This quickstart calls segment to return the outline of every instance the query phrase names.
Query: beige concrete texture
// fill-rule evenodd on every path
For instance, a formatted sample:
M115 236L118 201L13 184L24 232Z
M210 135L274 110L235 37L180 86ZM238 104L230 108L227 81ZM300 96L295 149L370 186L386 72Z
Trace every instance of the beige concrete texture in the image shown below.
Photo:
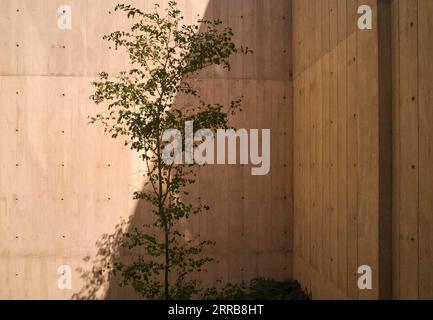
M134 153L124 147L121 139L113 140L98 126L88 125L88 116L94 115L99 109L88 99L92 92L91 82L101 70L112 74L128 69L128 58L123 52L115 51L101 36L119 29L127 29L129 23L123 15L113 10L118 1L106 0L2 0L0 4L0 28L3 32L0 45L0 299L69 299L86 285L78 268L90 270L97 251L96 243L105 233L112 234L120 220L131 218L129 228L142 224L150 215L148 205L131 199L133 192L144 185L143 166ZM254 49L254 54L245 58L233 57L232 71L228 72L213 68L204 71L196 79L210 102L228 103L229 99L244 96L244 111L231 120L234 126L248 128L270 128L272 133L271 173L266 176L251 176L249 166L211 166L200 168L198 181L191 193L204 199L211 207L210 212L183 224L187 234L217 241L217 245L209 254L218 259L201 278L205 285L214 285L217 280L237 282L259 276L287 279L291 277L292 223L292 160L291 9L290 0L179 0L179 7L184 13L186 24L201 18L219 18L234 29L235 41ZM135 298L131 290L119 289L116 279L99 284L94 298ZM59 278L58 267L67 264L72 268L72 289L60 290L57 284ZM72 30L58 29L59 5L69 5L72 10ZM152 10L154 1L127 1L143 10ZM119 251L121 256L128 260L128 252ZM169 1L158 1L163 8Z

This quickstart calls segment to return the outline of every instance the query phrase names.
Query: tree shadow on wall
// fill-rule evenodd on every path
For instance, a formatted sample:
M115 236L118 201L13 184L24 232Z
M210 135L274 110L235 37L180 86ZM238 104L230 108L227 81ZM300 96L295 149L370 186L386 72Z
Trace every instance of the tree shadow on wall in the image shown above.
M138 199L137 206L129 220L122 219L115 227L113 233L104 234L96 243L97 252L93 258L89 256L85 257L84 262L91 265L90 269L79 268L77 270L83 283L81 290L73 295L71 299L83 299L87 300L100 299L143 299L130 285L123 285L121 275L113 275L113 266L117 263L127 266L131 265L140 257L146 258L143 254L144 250L142 246L137 246L131 249L127 246L122 245L127 239L126 235L136 230L143 234L150 234L155 235L160 241L163 237L162 231L153 227L149 230L148 226L152 224L154 215L152 206L144 201ZM175 228L180 232L187 235L191 234L187 220L180 220L180 225ZM162 273L159 280L162 284L163 281ZM189 237L185 237L186 242ZM153 256L151 260L156 260ZM196 236L194 240L199 239ZM163 257L160 257L162 263Z
M128 224L127 221L122 220L119 224L116 225L114 233L110 234L104 234L96 243L97 251L96 255L93 259L89 256L83 258L84 262L91 264L91 269L87 270L83 268L78 268L76 271L80 273L80 277L84 283L79 292L75 293L72 297L72 299L82 299L91 300L103 298L106 293L107 284L111 282L113 277L110 272L111 267L115 259L122 256L121 251L120 243Z
M79 292L75 293L72 297L74 299L135 299L140 298L130 286L121 286L121 282L120 278L113 275L112 270L113 266L116 262L120 262L125 265L131 263L140 253L140 247L132 249L122 246L124 235L136 229L143 231L145 225L149 223L152 214L149 205L140 200L138 203L133 215L128 220L122 219L115 227L113 233L103 234L101 238L95 243L97 250L96 255L92 258L88 256L84 258L84 262L90 264L91 268L87 270L83 268L77 269L83 282L83 285Z

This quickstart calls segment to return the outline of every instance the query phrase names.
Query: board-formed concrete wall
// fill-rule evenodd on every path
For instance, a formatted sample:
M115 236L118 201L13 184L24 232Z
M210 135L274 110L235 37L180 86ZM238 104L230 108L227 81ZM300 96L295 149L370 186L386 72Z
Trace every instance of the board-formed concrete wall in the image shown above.
M211 208L209 213L182 225L189 236L217 240L217 246L207 253L218 260L201 278L205 285L214 285L216 280L236 282L258 276L286 279L293 276L317 298L433 298L432 193L432 73L430 60L433 55L431 42L433 5L429 0L205 0L180 0L179 4L188 23L199 18L219 18L235 29L236 41L253 49L255 55L234 58L231 73L210 67L196 78L205 98L212 102L228 103L229 99L244 96L244 112L231 119L237 128L271 128L271 173L266 176L251 176L249 166L209 166L199 169L198 183L191 189L192 196L204 198ZM45 298L68 299L86 285L79 268L91 269L98 246L94 243L106 233L112 234L120 220L131 218L129 227L140 226L148 217L149 208L145 203L132 200L132 193L143 185L142 165L134 154L103 133L100 127L87 125L88 117L97 111L88 98L92 91L90 83L101 70L113 73L129 68L127 57L102 40L103 34L128 26L124 17L114 12L115 0L47 0L6 0L0 2L0 28L5 31L0 42L0 284L0 298ZM130 290L119 289L117 279L102 282L94 297L119 298L135 297ZM373 30L357 29L358 7L367 4L373 9ZM58 9L63 3L72 7L72 30L62 30L57 27ZM369 265L373 272L373 290L358 290L359 265ZM72 266L72 290L60 290L57 285L60 265ZM140 0L131 2L144 10L152 10L154 0ZM119 251L120 257L130 259L129 252Z
M131 224L140 224L149 212L147 206L132 199L132 193L143 185L142 166L135 155L123 147L122 140L114 141L97 126L88 126L88 117L97 111L88 98L93 91L90 84L100 70L115 73L128 67L126 55L113 50L102 38L104 34L128 26L123 16L113 11L117 0L6 0L0 2L0 27L4 32L0 42L0 284L0 298L68 299L84 286L77 268L90 269L93 261L82 261L87 256L94 257L97 249L95 242L105 233L111 233L122 218L132 217ZM257 276L268 276L284 280L291 277L292 184L291 111L292 98L290 41L291 11L290 0L180 0L179 4L188 23L201 17L221 19L235 30L236 41L254 49L254 55L246 58L234 58L232 71L227 73L217 69L208 69L197 78L204 94L210 101L221 102L244 95L244 112L232 120L235 126L247 128L270 128L272 133L271 173L266 176L251 176L249 166L210 166L200 169L198 182L192 193L207 201L211 208L209 213L185 225L189 233L217 241L217 245L210 254L219 260L203 277L205 284L214 284L217 279L235 282ZM58 7L64 3L72 8L72 30L62 30L57 27ZM72 290L60 290L57 285L60 265L72 266ZM132 296L112 283L104 283L98 297L121 298ZM137 7L151 10L154 0L131 1ZM157 1L164 6L168 1Z
M433 299L433 152L433 66L431 62L433 55L433 44L431 40L433 36L433 1L425 0L392 0L392 18L393 44L392 48L393 62L393 144L394 148L393 159L394 163L393 182L393 297L403 299Z
M432 122L433 88L431 59L433 55L432 36L433 1L428 0L293 0L294 133L294 242L293 275L312 291L313 298L361 298L433 299L433 252L432 151L433 147ZM359 290L357 283L359 276L357 268L363 264L371 267L373 277L372 290ZM359 18L358 9L362 5L369 5L372 9L373 25L371 30L361 30L356 26Z
M383 44L388 42L379 30L389 30L389 25L383 27L378 16L382 11L376 0L361 1L353 0L293 0L294 133L294 276L310 289L314 298L347 298L354 299L387 297L390 293L389 289L391 273L390 264L390 208L391 190L390 169L391 143L390 139L391 103L382 97L388 93L381 85L383 73L390 75L389 70L381 69L387 64L379 58L385 54ZM368 5L372 9L373 25L371 30L358 29L358 9L359 5ZM359 290L357 285L358 277L358 266L367 265L372 269L372 290Z

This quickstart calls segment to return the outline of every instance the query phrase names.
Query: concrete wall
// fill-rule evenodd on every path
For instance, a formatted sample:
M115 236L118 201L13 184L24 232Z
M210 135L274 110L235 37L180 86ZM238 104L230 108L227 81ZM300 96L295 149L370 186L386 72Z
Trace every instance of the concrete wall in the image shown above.
M124 148L121 141L112 140L97 126L89 126L87 117L97 111L88 98L92 91L90 83L101 70L114 73L128 67L126 56L113 50L101 39L104 34L128 26L123 16L113 12L116 0L71 0L67 1L47 0L7 0L0 2L0 28L5 31L0 42L0 283L0 298L68 299L85 285L76 268L91 269L93 261L82 261L87 256L94 257L97 249L95 242L105 233L112 233L120 219L131 217L131 227L146 221L149 209L146 204L131 200L133 191L143 186L142 167L134 154ZM178 2L188 22L200 17L220 18L234 28L237 41L253 49L256 54L247 58L234 58L232 71L227 73L217 69L206 70L197 79L209 101L222 102L244 95L244 112L232 120L233 125L247 128L272 128L272 167L269 176L251 177L249 166L211 166L200 169L198 182L192 191L211 206L211 212L183 226L190 234L217 241L217 246L210 254L219 260L202 279L207 284L214 284L217 279L235 282L260 275L284 279L291 277L292 185L291 181L292 153L291 145L292 101L290 35L291 1L279 0L208 1L202 0L183 0ZM65 263L73 268L73 290L59 290L57 286L57 268ZM60 30L57 26L57 9L62 3L72 6L72 30ZM102 285L96 296L114 298L134 297L130 291L120 290L114 281ZM154 1L131 1L142 9L151 9Z
M293 4L294 100L294 276L312 291L314 298L372 298L433 299L432 194L432 96L433 88L431 60L433 53L431 42L433 5L429 0L360 1L352 0L303 1L295 0ZM373 9L373 30L359 30L357 26L357 7L368 3ZM371 266L373 273L373 290L357 290L357 267L364 264Z
M389 296L390 258L390 202L391 180L385 175L391 171L389 161L391 147L390 140L385 139L392 132L381 125L382 121L391 120L391 104L381 97L387 92L381 87L382 67L379 62L383 49L380 43L378 8L377 1L335 0L294 0L293 5L294 128L294 277L311 290L313 298L376 298ZM357 271L359 265L370 265L373 273L373 290L359 291L357 285L358 276ZM359 30L357 10L360 4L368 4L373 9L373 30Z
M393 58L393 140L394 149L393 158L394 162L393 185L393 226L394 230L393 247L393 297L404 299L433 299L433 293L433 179L433 161L432 157L433 141L432 121L433 117L433 69L431 61L433 54L432 36L433 32L433 2L425 0L413 1L401 0L392 2Z
M432 119L431 18L433 7L430 0L181 0L180 5L188 22L200 17L220 18L235 29L236 41L254 49L254 55L245 58L235 57L231 73L210 67L195 79L209 102L227 102L244 94L244 112L232 119L233 126L248 128L270 128L272 133L271 174L261 177L251 177L249 166L211 166L200 168L198 182L191 190L193 196L204 198L211 208L210 213L182 225L188 236L217 240L217 246L207 253L218 260L201 278L206 285L214 285L216 280L236 282L256 276L268 276L280 279L296 278L317 298L433 298L432 195L432 137L430 125ZM104 135L100 127L87 125L87 117L97 111L88 98L92 91L90 83L99 71L117 72L128 67L126 56L114 51L100 38L106 33L127 26L127 21L112 11L117 0L69 0L73 13L73 27L70 32L57 29L57 11L60 1L7 0L0 2L0 29L7 30L0 41L0 283L0 298L69 298L81 289L89 289L78 268L89 270L102 261L93 261L103 233L112 234L121 219L131 218L129 228L148 221L149 207L144 203L131 200L133 191L143 186L142 165L121 143ZM83 292L92 297L120 298L135 297L131 290L119 289L117 279L102 281L100 290ZM61 291L57 286L57 268L64 263L73 268L73 289ZM359 30L357 9L364 3L373 8L373 30ZM373 270L373 290L359 291L357 268L368 264ZM154 1L133 1L139 8L150 9ZM127 262L130 252L119 250L118 255Z

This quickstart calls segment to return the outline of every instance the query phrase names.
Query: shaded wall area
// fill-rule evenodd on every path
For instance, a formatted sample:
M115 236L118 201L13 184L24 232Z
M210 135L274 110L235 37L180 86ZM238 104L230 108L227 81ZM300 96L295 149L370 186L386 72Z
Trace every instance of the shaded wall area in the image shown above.
M432 156L432 73L430 60L433 55L431 41L433 4L429 1L391 0L369 1L293 1L294 102L294 276L311 289L314 298L360 298L431 299L433 295L432 204L431 188ZM357 26L357 7L368 3L373 9L373 30L359 30ZM371 266L373 274L373 290L357 290L357 267L365 264Z
M293 0L294 132L294 276L312 291L313 298L354 299L387 297L390 293L390 234L390 217L391 181L389 176L391 151L390 126L384 127L380 124L391 122L391 104L381 97L387 93L381 86L382 68L378 61L385 49L380 45L378 29L390 31L389 26L378 26L379 7L377 1L337 0ZM369 5L373 11L373 30L358 30L358 7L361 3ZM357 286L358 268L363 264L372 268L373 290L359 290Z
M96 242L104 234L112 234L119 221L131 218L131 227L144 223L150 211L146 204L131 200L133 192L144 184L142 173L143 166L132 152L124 148L121 140L114 141L97 126L89 126L87 117L98 111L88 98L92 91L90 83L101 70L114 74L129 67L124 53L114 51L101 37L106 33L127 27L128 22L113 10L118 1L109 0L31 1L8 0L0 2L0 27L7 32L0 42L0 262L0 298L45 298L68 299L85 285L77 269L90 270L97 249ZM193 236L215 240L218 245L209 253L220 261L212 266L202 279L206 285L212 285L218 280L237 282L259 276L287 279L292 276L292 172L292 102L290 32L291 11L290 0L245 0L239 1L217 0L181 0L178 4L185 13L186 23L201 18L220 18L234 29L236 42L246 45L254 50L254 55L244 58L234 57L230 73L215 69L205 70L196 80L210 102L224 103L243 94L244 100L243 112L231 120L237 128L271 128L271 170L269 176L251 177L249 166L211 166L199 169L198 182L191 191L209 204L211 211L182 226ZM135 297L131 291L120 290L115 281L101 283L96 297L119 298ZM57 284L59 265L71 265L73 272L73 290L58 290ZM72 30L57 29L57 9L62 3L72 6ZM152 8L155 1L142 0L130 2L143 10Z

